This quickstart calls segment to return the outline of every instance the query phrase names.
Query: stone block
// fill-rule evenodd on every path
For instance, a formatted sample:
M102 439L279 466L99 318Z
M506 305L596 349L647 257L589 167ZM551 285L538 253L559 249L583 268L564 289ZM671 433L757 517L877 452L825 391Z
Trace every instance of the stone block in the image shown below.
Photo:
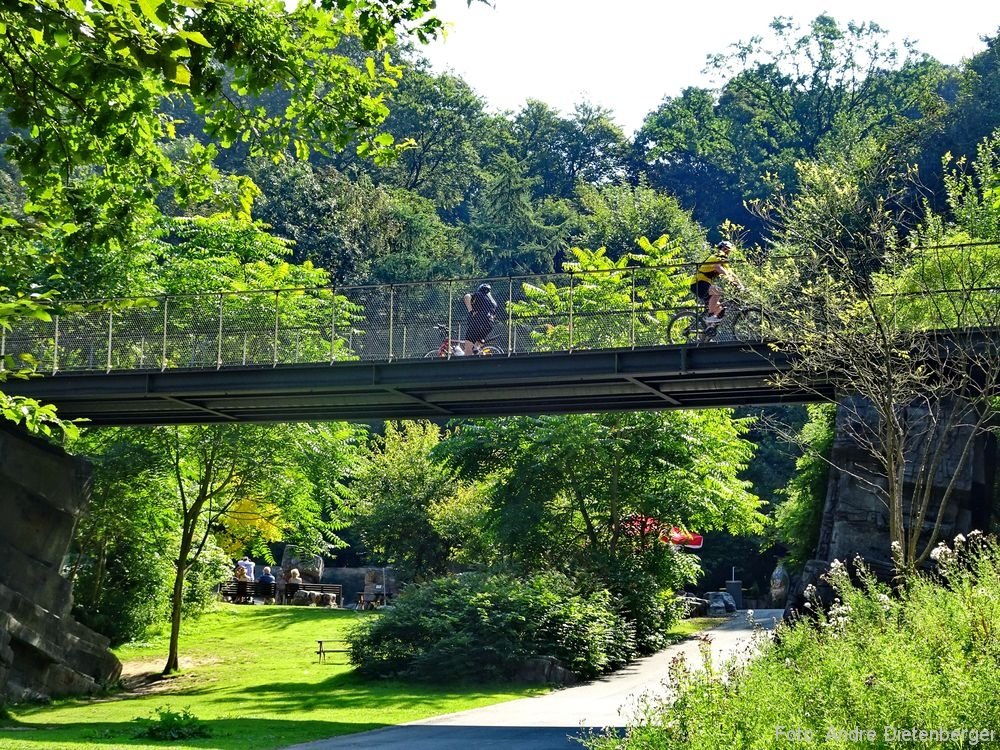
M84 511L88 497L90 476L88 465L41 441L0 427L0 518L5 518L0 533L0 603L0 700L42 700L66 694L93 693L120 676L121 665L108 648L108 640L71 619L72 583L61 575L61 563L70 543L77 518Z

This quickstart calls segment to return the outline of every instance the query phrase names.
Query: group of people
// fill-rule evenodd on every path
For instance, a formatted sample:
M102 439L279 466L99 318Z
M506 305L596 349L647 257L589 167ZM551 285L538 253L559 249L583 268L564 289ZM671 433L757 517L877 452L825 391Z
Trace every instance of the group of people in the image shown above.
M704 320L705 325L716 325L721 322L725 313L722 288L718 284L719 279L724 279L737 286L741 285L738 276L729 266L729 257L735 246L727 240L723 240L714 246L712 253L698 265L690 283L690 292L707 310ZM492 294L492 286L488 283L481 283L475 291L464 295L463 300L468 313L466 336L462 343L464 355L472 355L477 347L481 347L491 336L495 323L499 306Z
M234 579L236 583L236 603L253 603L257 584L263 584L262 588L271 585L275 587L265 591L269 592L272 596L263 596L265 603L273 603L277 594L278 582L270 566L264 566L259 579L254 579L255 563L245 555L242 560L237 562L234 572ZM283 593L285 598L291 597L301 586L303 581L298 570L293 568L289 572L283 587Z

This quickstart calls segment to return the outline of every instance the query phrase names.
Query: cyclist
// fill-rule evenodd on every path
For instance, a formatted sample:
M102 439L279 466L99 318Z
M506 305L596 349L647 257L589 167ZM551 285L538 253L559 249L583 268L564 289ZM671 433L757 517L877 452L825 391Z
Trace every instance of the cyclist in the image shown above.
M496 317L498 305L492 294L491 284L483 283L472 293L466 293L463 299L468 312L468 320L466 334L463 344L464 355L472 355L474 346L483 344L491 334Z
M700 304L707 305L708 313L704 318L704 324L713 325L721 322L725 310L722 304L722 291L715 282L720 276L738 285L740 283L738 277L733 270L728 267L728 258L734 246L729 241L723 240L716 245L712 254L699 265L691 281L690 290Z

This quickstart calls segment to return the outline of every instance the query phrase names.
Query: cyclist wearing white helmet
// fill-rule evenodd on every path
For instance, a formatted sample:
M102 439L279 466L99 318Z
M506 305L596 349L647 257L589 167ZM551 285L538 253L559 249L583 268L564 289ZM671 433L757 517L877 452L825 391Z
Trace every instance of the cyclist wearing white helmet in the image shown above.
M492 332L498 308L498 304L492 294L492 289L490 283L481 283L474 293L468 293L464 295L464 302L469 314L467 328L463 343L465 355L472 355L474 345L484 343Z

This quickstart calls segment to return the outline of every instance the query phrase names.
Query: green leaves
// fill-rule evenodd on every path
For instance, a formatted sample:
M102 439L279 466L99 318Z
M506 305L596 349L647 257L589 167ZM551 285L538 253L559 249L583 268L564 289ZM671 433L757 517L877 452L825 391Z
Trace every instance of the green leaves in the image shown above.
M144 17L158 27L164 26L164 20L158 12L163 4L163 0L136 0L136 1Z
M0 11L0 56L5 74L0 79L0 108L13 127L6 156L17 166L24 195L17 209L0 214L0 239L6 250L3 277L21 287L33 279L54 279L57 272L65 271L58 285L77 294L114 296L135 291L131 286L147 277L146 258L135 257L133 248L150 249L150 235L162 211L155 198L171 188L184 200L206 201L219 182L208 158L171 161L165 144L175 137L178 123L164 114L179 90L189 96L206 121L206 131L225 147L243 141L254 154L281 154L291 143L303 159L313 150L341 149L354 141L368 143L371 155L384 160L395 152L391 137L373 132L388 114L381 92L395 84L401 72L387 60L356 62L343 51L351 37L375 48L395 39L395 27L406 25L425 35L434 34L438 22L425 16L433 4L428 0L350 3L340 7L305 4L291 10L269 0L108 0L96 4L79 0L42 0L4 4ZM245 179L229 187L231 213L248 222L255 192ZM288 99L274 112L244 106L230 88L253 97L280 88ZM12 313L43 317L45 310L18 308ZM294 271L287 278L318 279L318 274ZM255 265L258 280L269 275Z
M164 75L167 80L182 86L188 86L191 81L191 74L187 66L172 57L165 62L163 69Z

